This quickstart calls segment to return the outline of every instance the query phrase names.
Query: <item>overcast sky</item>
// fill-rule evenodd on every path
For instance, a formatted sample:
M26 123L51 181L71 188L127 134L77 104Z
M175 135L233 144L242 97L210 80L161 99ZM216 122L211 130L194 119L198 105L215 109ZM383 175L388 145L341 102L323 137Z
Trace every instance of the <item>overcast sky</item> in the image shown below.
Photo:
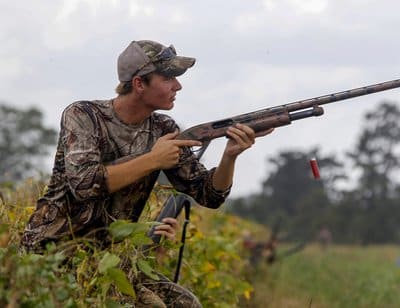
M117 84L116 61L119 54L132 40L149 39L159 41L166 45L173 44L181 55L192 56L197 59L196 65L180 78L184 89L178 94L174 109L168 112L183 128L190 126L264 108L380 82L400 78L400 42L399 38L400 20L400 2L393 0L208 0L197 1L73 0L44 0L18 1L0 0L0 100L21 107L35 105L44 111L46 123L58 129L61 111L72 101L84 99L106 99L114 97L114 89ZM363 114L385 99L400 102L400 88L371 95L327 105L323 117L303 120L276 130L271 136L261 139L238 159L232 197L243 196L257 191L270 170L266 159L285 149L307 150L318 145L322 154L341 154L352 148L360 132ZM203 161L209 168L217 163L226 140L219 140L210 146Z

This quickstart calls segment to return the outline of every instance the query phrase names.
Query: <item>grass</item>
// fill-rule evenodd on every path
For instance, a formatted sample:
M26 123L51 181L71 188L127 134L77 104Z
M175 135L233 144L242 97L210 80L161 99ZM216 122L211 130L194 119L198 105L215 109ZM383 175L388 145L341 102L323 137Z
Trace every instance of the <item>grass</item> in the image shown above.
M260 265L252 281L255 291L253 299L250 305L252 307L392 307L398 307L400 300L400 268L396 263L400 255L400 246L372 246L368 247L352 246L332 246L325 250L316 245L312 245L296 255L290 256L270 266Z

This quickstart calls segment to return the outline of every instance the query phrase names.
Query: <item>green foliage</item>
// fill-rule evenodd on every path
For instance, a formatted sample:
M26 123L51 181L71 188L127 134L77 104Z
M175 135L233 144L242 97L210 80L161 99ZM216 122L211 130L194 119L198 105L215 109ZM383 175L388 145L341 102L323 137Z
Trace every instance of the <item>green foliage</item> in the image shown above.
M11 307L19 306L24 307L55 307L63 305L65 307L77 307L70 295L78 291L78 286L72 274L65 271L61 266L64 256L56 252L44 255L30 254L18 255L18 249L16 245L11 245L6 248L1 248L0 253L0 306L4 307L8 305Z
M192 211L192 223L188 236L184 257L184 261L180 278L180 283L192 289L204 307L237 307L241 298L250 298L253 287L245 280L245 274L247 270L247 263L241 254L242 246L242 228L238 227L242 221L236 217L227 215L222 213L205 209L195 208ZM176 252L167 261L169 272L164 271L167 276L172 277L176 266ZM202 224L206 225L202 228Z
M138 274L142 273L157 280L156 272L165 272L169 278L175 268L178 245L163 241L161 247L170 254L165 259L155 247L147 246L152 241L145 234L154 223L119 221L112 223L109 230L113 240L110 248L103 250L98 249L88 240L80 239L64 242L56 246L50 245L45 253L41 255L18 251L19 237L31 212L37 196L43 189L30 182L24 187L29 190L24 192L22 187L17 191L8 190L5 195L5 202L0 202L0 299L0 306L43 307L133 307L135 298L135 280ZM245 261L239 254L241 248L239 238L241 229L237 227L239 223L235 218L226 216L211 210L200 214L194 211L181 278L180 284L192 290L200 299L205 307L236 307L241 296L249 297L252 287L243 279ZM150 207L157 208L157 199L153 194L150 198ZM207 224L202 226L202 218L207 217ZM208 232L201 231L209 228L213 229Z
M400 295L398 291L400 287L400 275L395 263L398 256L398 248L394 246L378 246L362 248L358 246L332 246L326 249L310 244L304 251L289 257L271 267L261 267L254 273L252 281L255 289L255 295L249 307L264 307L266 302L271 307L283 307L291 303L293 307L313 306L317 307L397 307L400 300Z
M115 242L119 242L128 237L129 237L133 240L133 244L138 244L136 245L144 244L143 241L149 244L149 239L146 237L143 238L141 235L145 234L145 233L153 223L134 223L127 221L120 220L112 223L109 230Z

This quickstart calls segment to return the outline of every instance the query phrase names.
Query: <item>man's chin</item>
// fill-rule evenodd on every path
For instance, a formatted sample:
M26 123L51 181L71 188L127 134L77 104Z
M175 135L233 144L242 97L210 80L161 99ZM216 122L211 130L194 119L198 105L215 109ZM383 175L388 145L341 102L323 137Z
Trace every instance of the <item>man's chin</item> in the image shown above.
M169 110L173 109L174 105L174 102L171 102L170 105L165 107L164 110Z

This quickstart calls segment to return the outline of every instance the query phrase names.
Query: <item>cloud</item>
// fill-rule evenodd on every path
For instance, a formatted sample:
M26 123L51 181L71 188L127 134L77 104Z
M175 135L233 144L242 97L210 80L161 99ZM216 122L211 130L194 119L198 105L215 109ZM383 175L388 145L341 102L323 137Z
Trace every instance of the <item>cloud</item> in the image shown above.
M327 10L329 2L328 0L305 0L307 1L301 0L264 0L263 5L267 11L273 11L282 8L286 10L291 10L298 13L318 14Z
M153 17L155 13L155 8L152 6L148 5L144 5L138 1L132 1L129 6L129 12L132 17L137 17L141 15L143 15L147 17Z

